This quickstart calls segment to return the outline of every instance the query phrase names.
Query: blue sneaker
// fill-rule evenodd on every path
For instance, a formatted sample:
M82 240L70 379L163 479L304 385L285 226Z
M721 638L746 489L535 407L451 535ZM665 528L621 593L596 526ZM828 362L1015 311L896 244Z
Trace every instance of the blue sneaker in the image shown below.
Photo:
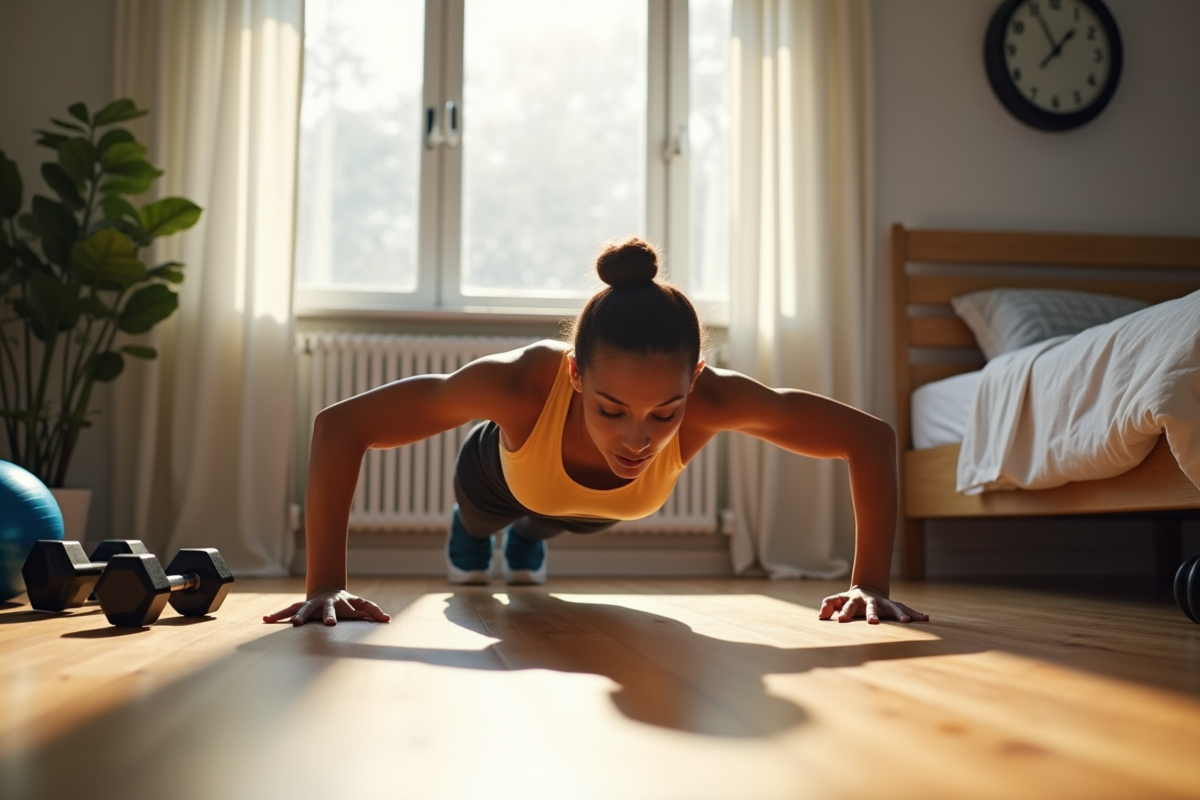
M509 585L540 585L546 582L547 569L546 544L544 540L531 540L520 536L511 525L504 532L504 573L506 581Z
M446 553L447 577L450 583L458 585L487 585L490 581L490 570L493 547L493 537L481 538L471 536L462 524L457 505L455 503L452 522L447 540Z

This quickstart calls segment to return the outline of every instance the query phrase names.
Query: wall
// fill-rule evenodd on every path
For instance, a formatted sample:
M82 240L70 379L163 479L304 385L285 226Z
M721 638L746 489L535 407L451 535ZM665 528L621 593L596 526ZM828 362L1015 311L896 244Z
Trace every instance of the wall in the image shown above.
M1073 132L1052 134L1029 128L1008 114L992 94L982 63L983 35L999 0L876 0L873 5L876 91L876 204L879 319L888 321L887 229L896 221L909 226L1180 235L1200 235L1200 52L1191 42L1200 27L1200 4L1192 0L1105 0L1121 30L1126 58L1119 88L1108 108L1095 121ZM1005 521L930 524L929 564L932 575L1039 573L1148 573L1152 561L1147 522L1114 519L1084 522L1064 520L1015 524ZM878 409L892 409L889 322L877 330Z
M51 194L40 178L40 164L51 156L50 151L35 146L32 129L46 127L50 116L65 118L68 105L81 100L94 109L112 99L114 0L0 0L0 149L17 162L25 185L26 207L33 193ZM110 394L106 385L98 385L94 393L95 426L84 432L68 474L67 485L93 488L94 494L89 519L89 540L116 536L111 530L110 430L106 417Z

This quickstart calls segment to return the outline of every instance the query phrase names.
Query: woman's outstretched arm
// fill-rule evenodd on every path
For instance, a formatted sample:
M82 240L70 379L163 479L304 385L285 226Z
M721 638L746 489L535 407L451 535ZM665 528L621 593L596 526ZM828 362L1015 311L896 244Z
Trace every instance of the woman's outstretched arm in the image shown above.
M473 362L450 375L421 375L397 381L327 407L318 414L313 427L305 498L306 572L306 599L263 618L267 623L288 620L297 625L311 619L322 618L326 624L335 624L338 617L386 620L390 618L373 603L347 593L347 538L349 514L363 456L368 449L394 448L433 436L475 419L491 418L502 424L519 411L520 392L531 360L520 351Z
M839 619L848 620L862 613L871 622L878 622L879 616L893 616L903 621L928 618L890 599L890 572L898 502L897 448L894 431L886 422L845 404L813 393L791 389L773 389L733 371L708 369L697 383L698 404L687 412L700 411L701 421L714 429L735 430L799 454L819 458L839 458L848 462L856 527L855 552L850 591L826 599L820 614L824 620L838 612Z

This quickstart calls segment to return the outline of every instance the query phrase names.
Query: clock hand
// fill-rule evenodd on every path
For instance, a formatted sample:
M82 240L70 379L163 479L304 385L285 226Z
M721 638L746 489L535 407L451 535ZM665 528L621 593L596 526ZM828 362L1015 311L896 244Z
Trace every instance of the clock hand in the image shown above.
M1031 6L1030 10L1031 16L1035 17L1039 22L1048 40L1053 48L1055 45L1054 38L1047 24L1041 15L1036 6Z
M1051 52L1041 63L1041 67L1043 68L1055 57L1061 54L1063 45L1075 35L1075 29L1073 28L1067 32L1062 39L1054 48Z

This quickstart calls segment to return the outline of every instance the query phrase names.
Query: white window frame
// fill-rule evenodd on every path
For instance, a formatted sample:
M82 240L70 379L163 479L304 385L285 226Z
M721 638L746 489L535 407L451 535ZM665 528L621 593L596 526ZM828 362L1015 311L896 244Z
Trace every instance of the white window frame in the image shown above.
M568 315L576 312L584 299L574 293L557 292L468 295L461 292L462 148L444 143L421 147L418 214L417 290L403 293L389 287L319 288L297 285L295 301L298 316L373 314L488 313L511 315ZM690 109L689 76L688 0L648 0L646 236L660 248L670 281L686 292L689 288L689 162L686 128ZM425 0L425 37L423 103L427 115L434 109L440 131L446 133L447 103L454 103L459 115L459 138L471 112L462 105L465 0ZM701 303L701 313L709 324L723 325L727 317L727 301Z

